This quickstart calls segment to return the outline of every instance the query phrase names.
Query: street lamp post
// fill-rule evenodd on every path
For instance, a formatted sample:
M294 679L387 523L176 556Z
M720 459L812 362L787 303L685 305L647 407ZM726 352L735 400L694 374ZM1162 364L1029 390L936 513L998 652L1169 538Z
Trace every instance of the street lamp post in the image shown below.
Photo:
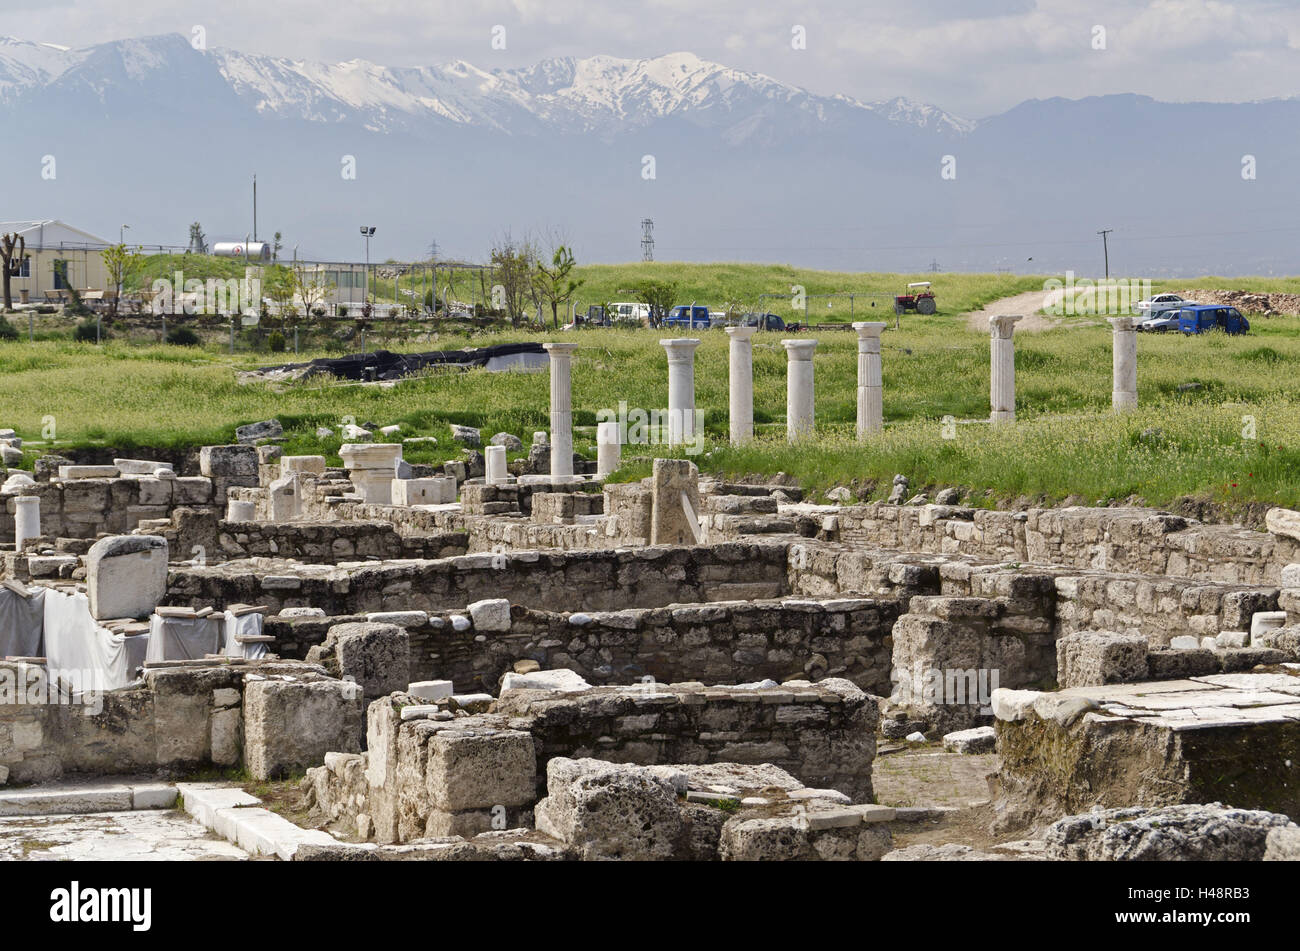
M377 229L373 226L360 226L360 232L365 240L365 270L363 280L363 308L368 302L368 283L369 261L369 240L375 233Z

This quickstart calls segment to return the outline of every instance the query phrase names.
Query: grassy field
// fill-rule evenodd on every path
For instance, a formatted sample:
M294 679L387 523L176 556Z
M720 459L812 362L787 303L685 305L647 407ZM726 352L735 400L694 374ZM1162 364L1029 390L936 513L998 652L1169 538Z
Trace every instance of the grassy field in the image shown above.
M988 415L988 339L950 312L931 319L910 316L883 337L885 434L862 445L853 440L857 343L851 331L821 331L816 360L817 434L805 444L789 447L784 433L785 355L777 336L758 336L755 345L755 413L760 439L742 450L727 446L727 338L721 331L702 331L696 369L697 405L705 409L708 441L697 461L703 470L734 478L785 471L814 491L845 484L881 498L895 473L907 473L914 487L953 485L971 489L991 503L1003 498L1106 500L1136 496L1160 506L1189 495L1230 507L1255 502L1300 505L1300 397L1293 368L1300 365L1300 318L1258 320L1250 337L1145 335L1139 339L1139 412L1118 417L1110 413L1110 328L1095 320L1076 320L1053 330L1017 334L1018 424L993 431L981 421ZM119 449L178 448L229 441L236 425L276 416L290 433L285 452L337 454L338 439L317 440L315 429L343 421L404 424L405 434L439 436L439 446L408 453L411 461L440 461L457 455L447 425L454 421L517 434L529 443L532 430L547 428L548 385L545 374L470 372L421 376L390 389L312 382L279 386L237 384L234 369L267 362L266 356L230 356L198 349L17 341L0 344L0 422L37 444L52 420L56 449L105 444ZM578 448L591 454L597 412L620 407L652 409L666 405L666 363L657 330L580 331L573 375ZM1017 290L1019 278L975 275L950 290L970 307ZM470 338L440 337L438 348L548 338L544 335L510 332ZM667 452L663 446L627 446L625 479L647 472L643 457ZM610 270L610 285L624 281L636 265ZM881 287L907 279L882 275Z

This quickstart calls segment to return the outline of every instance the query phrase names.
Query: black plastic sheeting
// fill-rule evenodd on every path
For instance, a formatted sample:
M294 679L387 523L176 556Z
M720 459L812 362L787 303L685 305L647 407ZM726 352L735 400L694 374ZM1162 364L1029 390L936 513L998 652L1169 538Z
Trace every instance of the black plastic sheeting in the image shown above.
M449 369L467 369L486 366L491 359L524 353L545 355L545 351L541 343L513 343L466 350L446 350L404 354L383 350L334 358L319 358L308 363L286 364L260 368L261 372L308 370L303 376L312 376L322 373L328 373L343 379L372 381L398 379L428 367L441 367Z

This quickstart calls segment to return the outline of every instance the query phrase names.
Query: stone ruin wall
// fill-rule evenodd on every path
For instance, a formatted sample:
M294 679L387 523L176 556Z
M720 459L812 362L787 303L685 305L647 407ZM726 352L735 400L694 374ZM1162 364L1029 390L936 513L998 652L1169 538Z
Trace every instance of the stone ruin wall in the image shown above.
M508 630L481 628L468 613L442 613L403 622L410 644L409 683L440 678L453 681L458 692L496 692L501 678L520 659L537 661L541 669L568 668L595 684L631 684L650 678L659 684L699 679L707 683L744 683L797 676L846 678L872 695L887 695L890 689L891 630L902 609L899 601L886 599L844 599L825 601L789 599L778 601L729 602L565 614L512 606ZM285 658L305 658L312 647L323 643L331 627L367 621L366 615L338 617L271 617L264 630L276 638L276 651Z
M355 686L327 677L320 668L292 661L231 663L177 662L148 669L140 686L101 692L101 706L74 704L65 693L63 702L46 703L51 691L43 666L0 661L0 695L16 689L16 697L0 704L0 766L7 768L10 783L44 783L66 776L153 773L178 776L205 769L236 770L243 766L257 779L283 775L317 764L328 750L358 750L363 732L362 698Z

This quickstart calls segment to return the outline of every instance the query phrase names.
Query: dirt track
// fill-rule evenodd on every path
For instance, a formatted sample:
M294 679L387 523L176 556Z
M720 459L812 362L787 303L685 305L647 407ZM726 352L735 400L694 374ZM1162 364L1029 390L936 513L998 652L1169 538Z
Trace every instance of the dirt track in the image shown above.
M1038 311L1059 301L1063 293L1060 289L1053 291L1032 291L994 301L980 311L966 313L968 329L979 332L987 332L989 328L989 318L998 315L1023 315L1023 319L1015 325L1017 332L1038 331L1052 328L1058 325L1059 319L1041 315Z

